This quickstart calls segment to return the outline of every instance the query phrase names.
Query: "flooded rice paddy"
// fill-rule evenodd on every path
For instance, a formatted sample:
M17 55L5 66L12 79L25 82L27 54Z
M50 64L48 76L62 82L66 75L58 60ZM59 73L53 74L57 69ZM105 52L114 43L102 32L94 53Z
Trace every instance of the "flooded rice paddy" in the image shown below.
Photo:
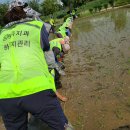
M72 30L73 35L71 39L71 50L69 54L65 56L66 76L62 78L63 87L60 91L69 98L68 102L62 104L65 112L71 122L74 126L76 130L110 130L119 128L119 130L125 130L130 129L126 126L125 129L118 127L123 126L130 124L130 70L130 8L125 9L121 9L103 14L92 18L88 18L78 19L74 22L73 31Z
M128 8L126 9L121 9L103 14L95 17L89 18L77 19L74 23L72 33L73 35L71 39L71 50L68 55L66 55L64 60L66 68L66 76L62 77L63 88L60 90L62 94L67 96L69 98L68 102L62 104L65 113L75 128L75 130L110 130L114 129L121 130L128 130L130 126L126 126L125 129L121 128L120 126L130 125L130 62L130 9ZM0 130L5 130L3 125L1 125Z

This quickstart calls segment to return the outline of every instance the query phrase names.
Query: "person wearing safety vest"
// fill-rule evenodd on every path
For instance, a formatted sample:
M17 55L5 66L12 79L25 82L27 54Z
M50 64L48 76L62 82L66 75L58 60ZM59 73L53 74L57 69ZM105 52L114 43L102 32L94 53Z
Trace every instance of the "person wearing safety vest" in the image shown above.
M67 36L68 36L67 27L65 25L61 25L63 26L60 26L59 30L57 31L56 36L59 38L63 38Z
M52 16L51 17L49 22L51 26L52 33L55 33L55 22Z
M66 20L66 22L73 22L73 17L68 17Z
M66 22L62 25L65 26L66 30L66 34L69 38L71 35L72 23L70 22Z
M73 9L72 12L73 19L77 18L76 11L76 9Z
M63 72L62 73L64 72L63 69L64 69L64 65L63 65L61 60L59 60L63 58L63 53L65 53L69 51L70 47L68 44L65 44L65 40L62 38L58 38L56 39L55 39L51 41L50 42L50 48L54 53L54 57L55 55L56 62L59 67ZM60 76L61 74L57 69L54 69L54 76L55 84L57 89L62 87L61 81L60 80ZM63 101L67 101L67 98L57 93L56 93L59 98Z
M63 23L59 28L59 30L56 34L57 37L60 38L65 38L63 37L69 36L70 38L71 34L72 22L71 21L67 21Z
M65 43L65 39L61 38L57 38L57 39L52 40L48 43L50 43L50 49L53 50L55 56L57 61L58 61L57 57L61 56L65 53L67 53L70 49L70 48L69 44L67 44Z
M50 21L49 21L51 25L55 26L53 25L55 25L54 19L51 17Z
M72 28L73 22L73 18L72 17L68 17L65 22L68 26L70 30Z
M64 69L65 68L63 64L62 65L63 57L64 53L66 53L70 50L70 46L67 44L65 44L65 40L62 38L59 38L52 40L48 43L50 43L50 48L53 52L55 57L55 59L57 63L60 67L62 69Z
M25 3L19 0L14 0L11 7L6 14L4 18L5 23L8 23L5 28L1 31L0 38L0 52L1 50L0 63L1 67L0 72L0 112L2 116L5 126L7 130L27 130L27 126L28 112L35 116L37 118L41 119L42 121L47 123L49 127L53 130L65 130L70 128L68 121L63 112L59 102L57 99L55 92L56 90L53 78L51 74L49 73L47 64L44 55L44 51L49 50L49 43L47 43L47 39L41 35L46 35L46 31L44 28L44 23L39 21L34 21L36 20L26 18L26 12L24 11Z
M72 11L72 15L75 15L76 13L74 9Z
M67 36L66 32L67 33L68 32L64 29L60 30L56 33L56 35L58 38L63 38Z

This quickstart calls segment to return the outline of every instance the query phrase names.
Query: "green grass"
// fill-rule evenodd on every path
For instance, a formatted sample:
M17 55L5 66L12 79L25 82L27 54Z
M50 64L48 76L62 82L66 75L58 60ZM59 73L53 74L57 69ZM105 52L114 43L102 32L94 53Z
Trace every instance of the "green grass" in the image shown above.
M100 9L107 9L104 7L110 8L111 7L108 1L110 0L94 0L96 1L89 2L82 6L78 8L77 14L78 13L80 17L90 16L94 15L98 12L100 12ZM115 7L125 5L130 4L130 0L115 0L114 5ZM92 13L89 12L92 11Z

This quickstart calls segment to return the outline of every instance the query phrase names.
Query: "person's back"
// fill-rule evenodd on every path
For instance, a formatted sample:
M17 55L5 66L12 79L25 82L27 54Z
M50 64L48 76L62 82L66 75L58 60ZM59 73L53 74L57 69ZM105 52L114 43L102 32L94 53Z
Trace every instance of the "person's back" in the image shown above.
M29 22L18 23L15 25L2 31L0 39L1 53L1 67L0 80L0 84L3 89L0 92L0 98L16 97L28 95L45 89L54 89L49 87L53 85L51 85L51 77L48 71L48 67L47 67L43 52L40 45L40 31L43 24L42 22L38 21L27 21ZM15 95L10 95L11 91L13 91ZM36 81L40 81L38 85Z
M55 33L55 22L52 16L51 17L49 21L50 25L51 25L51 29L52 33Z
M5 29L1 31L0 38L0 49L1 53L0 62L1 66L0 75L0 112L2 116L6 129L11 130L27 130L28 117L28 113L30 113L37 118L47 123L50 128L54 130L65 130L66 127L68 127L68 121L65 116L63 112L59 102L57 99L55 92L55 87L53 78L49 72L44 56L44 52L45 46L47 46L45 42L41 44L43 40L41 36L46 34L45 30L43 31L44 25L43 27L43 22L35 21L26 21L26 14L23 9L25 6L22 2L18 0L14 0L15 5L14 3L10 9L5 16L5 20L8 24ZM49 45L49 40L48 43Z

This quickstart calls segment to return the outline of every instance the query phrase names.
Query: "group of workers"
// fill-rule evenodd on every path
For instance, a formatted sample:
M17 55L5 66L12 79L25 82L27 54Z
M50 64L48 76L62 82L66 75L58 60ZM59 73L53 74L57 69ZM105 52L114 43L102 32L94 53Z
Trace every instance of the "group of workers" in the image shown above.
M48 58L49 60L49 64L51 64L50 70L53 70L54 68L54 72L53 72L55 76L55 84L56 88L61 88L60 75L65 75L64 69L65 67L63 63L63 59L65 54L67 54L70 49L70 44L69 44L70 42L71 32L73 21L73 17L68 17L64 23L58 28L58 31L54 34L58 37L57 38L52 40L48 43L50 43L50 48L53 52L55 59L55 66L53 63L53 66L50 62L51 61L48 57L48 55L46 59L47 59L48 62ZM67 98L61 95L57 92L56 91L56 95L58 95L58 96L62 101L66 101L67 99ZM52 57L51 54L50 57Z
M73 128L64 114L59 101L58 98L64 101L68 99L57 92L57 88L59 88L62 86L60 80L60 75L65 75L64 68L63 59L65 54L67 54L70 49L70 43L71 30L73 22L73 17L67 18L65 22L59 28L58 32L52 31L52 25L43 22L40 18L40 14L28 6L29 5L21 0L13 0L10 4L7 12L4 17L4 23L6 24L4 28L0 34L0 54L1 52L0 60L0 113L4 122L5 126L7 130L28 130L28 117L29 113L34 117L44 122L49 126L51 130L73 130ZM49 41L48 39L50 32L54 32L57 37L56 39Z

